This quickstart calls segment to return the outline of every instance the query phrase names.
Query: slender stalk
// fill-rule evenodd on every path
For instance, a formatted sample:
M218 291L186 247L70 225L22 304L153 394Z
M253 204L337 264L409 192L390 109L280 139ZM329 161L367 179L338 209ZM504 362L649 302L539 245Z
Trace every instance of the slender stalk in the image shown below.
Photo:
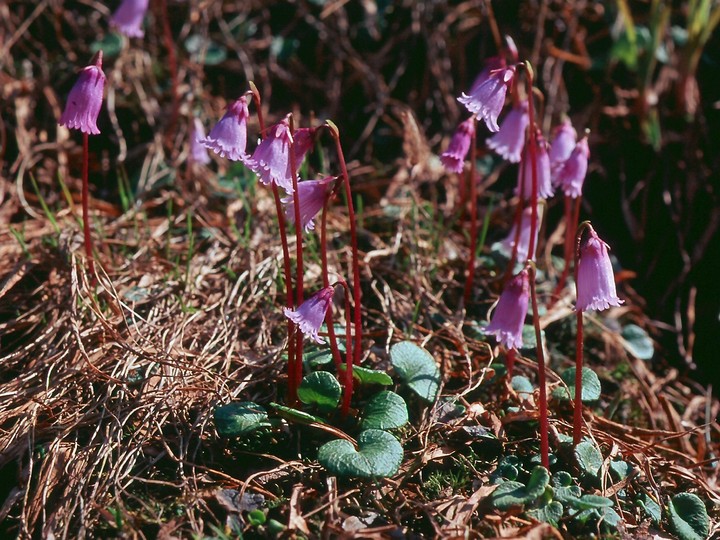
M89 211L89 137L87 133L83 132L83 158L82 181L82 216L83 222L84 244L86 255L88 262L88 268L90 272L91 278L94 281L96 277L92 244L90 232Z
M573 434L573 445L575 446L580 443L582 432L582 378L583 356L583 312L576 307L576 320L577 324L576 337L576 360L575 386L574 409ZM578 264L580 256L580 246L583 233L585 229L590 226L590 222L586 221L578 226L575 241L574 274L576 293L577 298L578 276Z
M300 203L298 195L298 185L297 164L295 158L294 137L294 123L291 114L289 120L291 139L289 150L290 168L294 193L293 200L296 243L296 281L295 285L296 301L296 305L299 306L303 303L303 277L304 273L303 268L303 241L300 208ZM302 363L303 353L303 337L301 332L296 332L295 359L295 391L299 387L303 373Z
M271 185L277 216L283 254L283 262L286 291L286 307L292 310L295 306L292 284L292 274L287 236L287 231L283 209L278 187L275 183L271 181ZM288 403L292 406L297 403L297 392L296 340L295 336L296 326L291 320L287 318L288 338ZM257 88L251 80L249 84L253 98L255 102L261 139L264 138L265 130L261 97Z
M323 208L320 231L320 248L323 286L325 288L329 286L328 258L327 257L327 214L331 197L335 190L326 192ZM328 331L328 336L331 350L336 370L339 377L341 368L342 360L338 346L334 326L332 309L328 309L325 320Z
M524 209L524 203L526 198L524 177L525 173L526 161L524 158L525 149L522 150L523 158L520 162L520 177L519 187L520 187L518 204L516 208L514 218L515 231L513 248L511 253L511 257L502 280L503 286L512 277L514 268L517 261L522 220L522 216Z
M539 406L540 414L541 462L544 467L549 468L549 447L548 436L549 428L547 402L544 348L543 347L539 318L537 298L535 280L536 282L536 271L534 263L529 263L529 277L530 291L533 310L533 325L535 330L536 344L536 352L538 363Z
M511 379L513 375L514 367L516 359L517 351L515 348L512 348L507 351L506 361L507 379Z
M535 260L536 247L535 237L538 224L537 208L538 196L538 179L537 156L536 140L537 134L534 113L533 80L534 73L530 63L525 61L528 101L529 129L528 138L528 148L532 170L532 185L530 202L531 206L531 225L528 252L528 259Z
M352 323L351 319L350 298L350 291L349 287L345 281L341 280L345 290L346 333L348 344L346 348L346 364L345 375L343 385L343 394L341 406L341 417L345 418L349 410L353 389L353 352L349 345Z
M329 120L326 122L335 141L338 157L340 163L346 197L351 238L353 281L354 319L354 336L352 361L347 367L347 376L352 386L352 363L359 364L361 353L362 325L361 322L361 295L359 261L357 239L356 221L353 203L349 176L337 126ZM348 333L347 338L350 346L350 334Z
M463 295L463 301L466 306L469 302L472 291L475 267L475 254L478 230L477 217L477 193L476 170L476 133L474 129L471 137L470 160L469 183L470 198L470 249L467 270L467 277L465 283Z

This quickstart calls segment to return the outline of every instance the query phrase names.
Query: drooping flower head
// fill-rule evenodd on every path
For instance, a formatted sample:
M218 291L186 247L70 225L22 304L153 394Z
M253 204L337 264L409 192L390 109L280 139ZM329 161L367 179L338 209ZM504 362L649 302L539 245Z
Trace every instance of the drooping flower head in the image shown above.
M492 72L506 68L506 60L501 56L494 56L486 59L482 70L472 83L469 94L472 95L478 88L481 85L490 77Z
M495 335L499 343L509 349L513 348L517 349L523 347L522 330L528 309L529 293L529 275L527 269L523 269L521 272L508 281L499 299L490 323L485 329L486 334Z
M327 193L332 188L335 177L327 177L319 180L306 180L298 183L298 191L281 200L285 205L285 215L287 220L291 222L295 222L294 201L294 197L299 197L300 215L301 225L306 231L315 230L314 218L323 207Z
M190 149L189 160L194 163L207 164L211 161L207 151L207 147L202 142L205 138L205 132L202 122L198 117L194 117L192 126L190 132Z
M496 132L500 129L497 123L498 117L504 105L508 87L510 86L516 71L514 66L507 68L502 68L491 72L487 80L478 85L470 95L463 94L458 100L461 103L479 120L484 120L486 125L490 131Z
M72 129L78 129L84 133L91 134L101 133L97 126L97 120L102 103L104 87L106 78L102 70L102 51L98 51L91 61L91 63L80 72L78 79L69 93L65 108L59 120L59 124Z
M247 138L247 121L249 114L246 96L242 96L229 105L225 114L212 129L207 137L199 141L204 145L222 157L226 157L233 161L241 161L249 166L249 157L246 152Z
M531 205L523 210L521 217L520 230L518 238L517 260L523 262L528 259L528 253L531 230L532 210ZM513 223L508 236L500 242L507 252L511 254L515 244L517 224ZM542 206L539 204L536 216L536 221L534 245L538 246L538 241L539 223L541 219L541 210ZM535 252L529 258L535 262Z
M143 20L148 8L149 0L123 0L120 5L111 17L111 25L117 28L123 34L129 37L144 37L144 31L142 27Z
M528 108L528 103L525 99L517 107L513 107L505 117L500 125L499 131L487 141L487 146L492 149L502 157L511 162L516 163L520 161L522 152L525 142L526 129L529 123Z
M315 142L315 136L318 128L297 128L293 134L293 151L295 156L296 166L296 170L299 170L304 158L313 146Z
M293 193L293 184L289 153L292 137L290 131L289 122L286 117L279 123L269 128L267 135L258 146L252 156L252 162L248 165L258 176L262 183L266 185L273 183L281 187L288 193Z
M558 186L557 174L566 160L569 158L577 142L577 134L569 118L565 117L560 125L556 127L549 152L552 177L553 186Z
M298 325L302 333L311 338L319 344L323 344L324 340L318 336L318 332L324 320L333 298L334 290L333 286L329 286L320 290L306 300L294 311L288 308L284 308L284 313L287 317Z
M537 182L537 192L538 198L547 199L553 195L553 189L551 181L550 162L547 150L547 145L542 135L538 132L536 138ZM531 198L533 177L531 153L526 149L523 153L523 158L519 168L518 177L518 184L515 191L518 196L522 191L524 199L528 200Z
M595 310L604 310L612 306L619 306L622 302L617 296L613 270L608 251L608 245L601 240L593 228L589 226L589 236L581 246L577 272L577 281L576 285L577 293L576 309L580 311Z
M440 160L447 171L455 173L462 173L464 162L470 148L472 138L475 133L475 120L471 117L460 124L456 130L446 151L441 155Z
M569 157L564 163L558 172L557 177L557 181L561 186L564 194L572 198L581 197L583 184L585 179L588 167L589 151L587 137L583 137L580 141L578 141Z

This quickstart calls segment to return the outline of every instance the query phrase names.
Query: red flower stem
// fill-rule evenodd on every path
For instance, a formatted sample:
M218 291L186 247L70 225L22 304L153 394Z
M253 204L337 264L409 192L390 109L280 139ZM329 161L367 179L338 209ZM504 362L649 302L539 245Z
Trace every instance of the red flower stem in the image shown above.
M508 379L512 378L512 374L513 374L517 351L515 348L512 348L507 351L506 362L507 375Z
M325 288L330 285L328 269L327 250L327 214L332 193L328 191L325 196L321 221L320 234L320 246L323 287ZM338 346L334 327L332 307L326 313L325 320L328 331L328 336L335 367L339 378L342 362L342 358Z
M576 304L576 361L574 411L573 434L573 446L577 446L581 440L582 430L582 378L583 356L583 312L578 309ZM580 256L580 248L582 236L585 228L590 227L590 222L586 221L578 226L575 241L574 272L574 276L577 298L578 276L578 264Z
M340 163L348 210L348 215L351 239L353 279L354 321L354 336L352 362L347 366L348 375L346 375L350 381L350 392L352 392L352 364L359 364L361 353L362 325L361 322L361 295L359 261L357 239L356 220L348 171L340 139L339 132L334 123L326 121L332 135L335 140L338 157ZM349 332L347 336L349 350L350 336Z
M538 363L539 406L540 414L541 462L545 468L549 468L549 446L548 437L549 429L545 372L546 368L539 318L537 297L536 290L536 271L534 263L529 263L529 279L530 289L533 311L533 325L535 330L536 344L536 352Z
M283 262L286 291L286 307L292 310L295 306L292 284L292 274L284 213L278 187L275 183L271 183L271 188L273 195L277 216L283 254ZM296 368L295 339L296 326L293 321L287 318L288 338L288 404L293 407L297 402ZM254 83L250 82L251 93L255 102L261 140L264 136L265 128L262 110L262 103L260 94Z
M163 30L163 35L168 57L168 67L170 72L171 84L172 107L166 137L166 143L169 148L173 148L175 129L179 112L178 74L177 69L177 61L175 47L168 15L167 4L166 0L160 0L160 7Z
M476 170L476 134L474 129L471 138L470 161L469 181L470 201L470 248L467 266L467 277L465 283L463 295L463 301L466 306L469 302L473 287L474 274L475 268L475 253L477 241L478 228L477 217L477 193Z
M291 114L289 120L291 140L289 147L290 168L294 193L293 200L296 243L296 282L295 286L296 298L296 305L299 306L303 303L303 277L304 273L303 268L303 241L300 208L300 203L298 195L298 185L297 164L295 160L295 152L293 136L294 136L294 123ZM303 337L301 332L296 332L296 339L295 360L296 366L295 376L296 390L301 383L303 372Z
M464 171L458 175L458 193L460 213L460 221L462 222L465 216L466 198L466 190L467 178Z
M90 273L93 283L96 278L92 242L90 232L89 209L89 137L87 133L83 132L83 158L82 181L82 213L84 240L84 245Z
M524 203L526 198L524 181L520 181L520 189L519 198L514 217L515 232L514 239L514 243L511 254L511 257L502 280L503 285L512 277L518 254L520 234L521 230L522 216L524 209ZM524 179L526 160L521 158L519 175L521 179Z
M346 336L348 340L348 346L346 346L346 365L343 388L343 394L341 406L341 417L345 418L349 410L353 389L353 352L349 345L349 338L351 331L352 323L351 319L350 298L350 290L348 285L344 280L340 280L345 289L345 302L346 324Z
M527 61L525 62L528 100L529 129L528 140L528 148L532 170L532 185L530 202L531 206L531 223L530 236L528 250L528 259L535 260L536 244L535 239L538 223L537 205L538 201L538 179L537 158L536 139L537 135L536 131L534 113L533 80L533 71L531 65Z

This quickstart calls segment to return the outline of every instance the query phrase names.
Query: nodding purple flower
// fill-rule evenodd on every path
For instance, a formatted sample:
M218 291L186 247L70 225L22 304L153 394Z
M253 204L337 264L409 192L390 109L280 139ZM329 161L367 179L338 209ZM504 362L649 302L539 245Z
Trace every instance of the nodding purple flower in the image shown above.
M474 89L469 96L464 93L458 100L461 103L479 120L484 120L486 125L491 132L496 132L500 130L497 121L499 115L504 105L507 90L511 83L515 74L515 66L507 68L502 68L491 72L488 78Z
M282 199L282 201L285 205L285 215L287 220L291 222L295 222L294 201L294 197L299 197L300 215L301 225L307 231L314 230L315 226L313 219L324 206L326 196L332 187L335 177L328 177L318 180L306 180L298 183L298 187L297 192Z
M465 159L468 153L475 130L475 120L471 117L460 124L456 130L446 151L441 155L440 160L447 171L455 173L462 173Z
M518 238L517 261L524 262L529 258L535 262L535 253L528 255L529 245L531 230L532 207L528 206L523 211L521 216L520 231ZM511 254L515 244L517 226L514 222L507 237L499 243ZM538 206L536 221L534 245L537 246L540 219L541 213L539 204Z
M576 309L580 311L595 310L605 310L611 306L619 306L622 302L617 296L613 270L608 251L608 245L601 240L593 228L589 227L590 231L587 240L581 245L577 273L577 281L576 285L577 295Z
M334 289L331 285L320 290L306 300L294 311L288 308L284 308L284 313L287 317L298 325L302 333L311 338L319 344L323 344L324 340L318 336L318 332L324 320L333 298Z
M485 333L495 335L499 343L509 349L513 348L518 349L523 346L522 331L528 309L529 293L529 275L527 269L523 269L521 272L508 281L499 299L490 323L485 329Z
M84 133L91 134L101 133L96 124L103 98L103 94L106 78L102 70L102 51L98 51L89 65L80 72L78 79L70 91L65 108L59 120L59 124L72 129L78 129Z
M487 141L487 146L492 149L502 157L511 162L516 163L520 161L522 152L525 142L525 135L526 129L529 123L528 106L527 100L520 103L518 107L513 107L505 117L500 125L499 131Z
M207 151L207 147L202 142L205 137L205 132L202 122L199 118L195 117L190 132L190 149L189 160L194 163L207 164L211 161Z
M565 117L560 125L556 127L554 135L549 152L553 185L559 185L557 178L558 173L564 163L570 156L577 142L577 136L576 131L573 127L569 118Z
M221 157L226 157L233 161L240 161L249 166L249 157L246 152L247 138L247 121L249 114L246 96L242 96L229 105L225 114L212 129L207 137L200 141L203 145L212 150Z
M574 198L580 197L582 193L582 189L588 168L589 150L587 137L583 137L580 141L577 142L571 154L559 170L557 176L557 182L560 184L565 195Z
M305 156L312 148L315 142L315 135L317 131L317 128L297 128L293 134L293 139L294 143L293 147L297 171L299 169Z
M261 142L253 153L249 167L257 174L261 182L266 185L273 183L281 187L289 194L294 192L291 166L289 154L290 145L293 141L290 131L289 122L287 118L268 129L268 134Z
M142 27L143 20L148 8L149 0L123 0L120 5L111 17L111 25L117 28L123 34L129 37L144 37L144 31Z
M537 192L538 198L546 199L552 196L554 191L552 186L551 179L550 161L547 150L547 144L542 136L539 132L536 137L537 183ZM532 163L530 156L530 152L526 149L523 155L523 159L520 165L518 175L518 184L515 192L519 195L523 189L523 198L527 200L531 199L533 178Z
M478 75L471 86L469 94L472 95L478 88L481 85L490 77L492 72L506 68L506 62L504 58L500 56L493 56L485 60L483 69Z

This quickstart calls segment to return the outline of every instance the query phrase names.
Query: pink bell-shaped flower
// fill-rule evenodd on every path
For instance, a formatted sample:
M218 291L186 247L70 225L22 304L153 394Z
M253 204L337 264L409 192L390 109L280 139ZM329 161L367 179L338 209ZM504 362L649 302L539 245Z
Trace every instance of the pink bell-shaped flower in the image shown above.
M293 193L293 184L289 153L290 145L293 142L287 118L268 129L268 134L261 142L253 153L249 166L258 176L261 182L266 185L273 183L281 187L288 193Z
M547 145L542 135L538 132L536 140L537 180L537 192L538 198L546 199L552 196L554 191L552 186L551 179L550 162L547 150ZM523 159L520 165L518 175L518 185L515 192L519 196L522 188L524 200L528 200L531 198L533 177L532 166L532 161L530 157L530 152L526 149L523 155Z
M440 160L447 171L455 173L462 173L465 159L468 153L475 130L475 120L471 117L460 124L456 130L446 151L441 155Z
M580 254L577 272L577 296L576 309L580 311L595 310L604 310L612 306L619 306L622 302L617 296L613 270L608 251L608 245L600 239L593 228L589 227L589 236L580 249Z
M331 285L320 290L306 300L294 311L288 308L284 308L284 315L297 324L302 332L318 343L323 344L324 340L318 336L318 332L325 319L326 314L330 306L334 293L334 289Z
M511 162L516 163L520 161L525 141L526 129L529 123L528 108L527 100L520 103L518 107L513 107L505 117L500 125L500 130L487 141L487 146L492 149L502 157Z
M91 61L91 63L80 72L78 79L69 93L65 108L59 120L59 124L72 129L78 129L84 133L91 134L101 133L97 126L97 120L102 103L104 87L106 78L102 70L102 51L98 51Z
M207 164L211 161L207 151L207 147L202 142L205 138L205 132L202 122L199 118L195 117L190 132L190 146L189 159L192 163Z
M577 136L576 131L573 127L569 118L565 117L560 125L555 128L554 136L548 153L550 160L553 186L558 186L557 174L566 160L569 158L577 142Z
M535 253L528 255L531 231L532 209L529 205L523 211L521 216L520 231L518 238L517 260L523 262L529 259L535 262ZM517 226L514 222L507 237L500 242L508 253L512 253L515 243ZM534 246L538 246L538 235L541 212L540 211L541 207L539 204L536 218L535 237Z
M474 80L469 93L471 95L490 77L492 72L498 70L506 68L506 62L504 58L500 56L495 56L488 58L484 61L484 65L482 70Z
M583 137L580 141L578 141L569 157L558 171L557 177L557 181L561 186L564 194L572 198L581 197L583 184L586 176L588 167L589 151L587 137Z
M315 135L317 131L317 128L297 128L293 134L293 139L294 143L293 148L296 164L296 169L298 171L306 155L312 148L315 142Z
M227 111L210 132L208 136L200 141L204 145L222 157L226 157L233 161L240 161L249 166L249 157L246 152L247 138L247 121L249 114L246 96L242 96L229 105Z
M144 37L144 31L142 27L143 20L148 8L149 0L123 0L120 5L111 17L111 25L117 28L123 34L129 37Z
M508 281L499 299L490 323L485 329L486 334L495 335L499 343L509 349L513 348L517 349L523 347L522 330L528 309L529 293L529 277L527 269L523 269L521 272Z
M298 183L298 188L296 193L290 195L282 200L285 205L285 215L287 220L291 222L295 222L294 201L294 197L299 197L300 215L301 225L307 231L314 230L315 226L314 222L314 218L323 207L325 202L325 198L332 186L335 179L334 177L328 177L318 180L306 180Z
M515 74L515 67L509 67L500 69L492 72L487 80L478 85L470 95L463 94L458 100L461 103L479 120L483 120L490 131L495 132L499 131L499 127L497 123L498 117L504 105L508 87L509 87Z

